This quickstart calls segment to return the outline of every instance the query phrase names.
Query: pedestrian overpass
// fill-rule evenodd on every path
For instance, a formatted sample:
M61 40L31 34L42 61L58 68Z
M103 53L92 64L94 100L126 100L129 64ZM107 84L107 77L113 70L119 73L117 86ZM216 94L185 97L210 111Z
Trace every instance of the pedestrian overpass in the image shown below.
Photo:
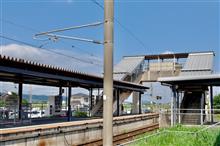
M139 84L147 82L156 82L167 83L163 80L167 77L184 77L189 78L195 75L210 75L213 71L213 64L214 52L196 52L194 53L187 53L165 54L151 55L129 56L124 56L120 62L114 66L114 82L113 113L116 117L122 115L121 105L129 96L133 95L133 106L132 113L135 114L142 113L141 104L141 95L149 88ZM22 83L30 84L45 85L59 87L60 91L60 96L62 87L68 87L69 89L68 102L70 102L71 92L71 88L76 87L81 87L89 90L90 96L90 112L91 116L102 116L103 106L102 91L103 85L103 81L102 77L96 76L56 67L37 63L21 59L4 56L0 56L1 61L0 64L0 81L14 82L19 84L18 92L19 94L19 101L22 101ZM181 101L183 101L181 106L188 108L187 104L189 101L186 95ZM97 96L92 95L94 90L98 90L99 91ZM19 102L19 106L20 112L22 107L21 102ZM70 105L68 105L69 113L71 109ZM197 97L194 101L197 102ZM19 117L22 115L19 112Z

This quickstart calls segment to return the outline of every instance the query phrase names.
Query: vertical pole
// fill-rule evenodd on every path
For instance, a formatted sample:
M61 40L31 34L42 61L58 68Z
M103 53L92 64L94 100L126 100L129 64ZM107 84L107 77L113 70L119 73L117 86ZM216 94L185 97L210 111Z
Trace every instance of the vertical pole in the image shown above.
M100 94L99 96L100 92L100 89L98 88L96 99L96 105L100 99Z
M142 93L140 91L139 93L139 114L143 113L142 112L142 106L141 97Z
M214 122L213 117L213 86L210 86L210 109L211 113L210 111L211 117L211 123L213 123Z
M160 57L158 55L158 70L159 76L158 74L159 78L161 74L161 66Z
M180 101L179 100L180 96L178 90L177 93L177 106L178 120L179 125L181 123L180 120Z
M173 89L171 88L172 91L171 96L171 102L170 109L171 107L170 113L171 111L170 116L171 128L173 125L173 101L174 101L173 97L174 99L173 94Z
M173 71L172 72L174 76L176 66L175 65L175 56L174 54L173 63Z
M71 121L71 112L72 114L71 109L71 89L73 88L69 87L68 88L68 121Z
M148 58L148 62L147 71L148 75L147 80L150 80L150 69L149 71L150 67L150 60Z
M61 99L62 93L62 87L59 87L59 95Z
M199 124L203 125L203 119L204 111L203 113L204 105L204 94L206 93L202 93L200 104L201 115L199 116L201 116L200 121L201 119L201 123Z
M120 101L119 94L120 96L120 91L121 90L117 89L116 97L117 103L117 116L120 116L120 102L119 99Z
M93 106L93 89L92 88L89 90L90 94L89 92L90 98L90 110L92 110Z
M104 104L103 113L103 145L106 146L112 146L113 144L113 127L112 122L113 118L112 114L113 98L113 35L114 15L114 0L104 0L104 17L105 21L104 28L104 87L103 106Z
M59 105L59 109L56 110L60 110L61 112L62 108L62 96L63 90L62 92L62 87L60 85L59 90L59 100L61 105Z
M171 109L172 107L171 112L171 126L174 126L176 121L176 90L175 86L172 87L173 95L173 99L172 97L173 101L172 99Z
M23 92L22 94L23 90L23 85L20 81L18 89L19 102L18 111L19 109L19 114L18 117L20 121L22 118L22 96Z

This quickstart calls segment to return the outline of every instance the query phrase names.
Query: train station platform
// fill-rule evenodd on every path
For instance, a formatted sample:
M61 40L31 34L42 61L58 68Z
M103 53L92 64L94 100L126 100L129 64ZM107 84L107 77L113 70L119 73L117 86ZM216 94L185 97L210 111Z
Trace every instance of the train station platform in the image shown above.
M30 126L12 128L8 128L0 130L0 145L3 146L7 145L20 146L26 145L37 146L42 145L46 146L46 145L50 146L71 145L82 145L102 139L102 127L103 119L91 119L89 120L77 121L69 122L65 122L50 124L46 124ZM128 116L114 117L113 120L113 132L115 136L128 133L134 131L139 131L139 134L150 130L154 130L159 128L159 114L155 113L149 113L151 114L132 115Z

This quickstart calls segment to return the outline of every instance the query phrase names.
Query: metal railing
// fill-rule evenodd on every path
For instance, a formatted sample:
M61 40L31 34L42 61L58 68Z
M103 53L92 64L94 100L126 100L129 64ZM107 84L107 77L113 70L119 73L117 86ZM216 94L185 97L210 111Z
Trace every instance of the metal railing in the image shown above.
M220 109L174 109L173 111L173 115L170 113L172 113L171 110L160 110L160 119L162 127L164 126L166 127L171 125L171 120L172 120L174 124L178 124L193 125L199 125L210 124L218 122L220 122ZM173 120L172 117L172 116L173 116Z
M201 122L201 117L204 117L203 122L203 124L199 123L198 125L202 125L209 124L205 126L200 127L202 128L195 131L186 131L170 130L166 128L148 135L144 136L138 138L138 137L134 139L120 144L119 146L133 145L138 142L142 140L148 141L146 140L148 139L163 134L174 133L187 134L191 134L193 135L198 136L198 134L208 130L212 128L215 128L220 125L220 109L176 109L173 111L178 111L179 113L175 116L180 116L189 115L189 117L193 115L195 115L199 117L199 121ZM163 121L165 120L161 118L161 116L166 116L170 118L168 118L170 121L171 110L160 110L160 125L162 120ZM183 124L183 125L185 124L180 121L177 122L181 122L177 124ZM172 125L168 124L170 125L168 125L164 127L169 127ZM213 116L213 119L210 118ZM211 121L212 120L214 121Z

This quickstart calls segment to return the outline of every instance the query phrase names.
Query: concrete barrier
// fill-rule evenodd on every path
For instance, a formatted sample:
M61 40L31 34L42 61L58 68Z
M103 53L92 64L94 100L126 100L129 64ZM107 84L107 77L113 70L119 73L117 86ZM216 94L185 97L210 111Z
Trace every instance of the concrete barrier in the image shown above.
M56 146L75 145L102 138L102 125L103 119L93 119L91 120L79 121L71 122L67 122L52 124L39 125L14 128L11 128L0 130L0 145L3 146L9 145L12 146ZM114 135L121 134L145 126L147 126L154 123L158 123L159 114L153 114L145 114L128 116L114 117L113 122L113 131Z

